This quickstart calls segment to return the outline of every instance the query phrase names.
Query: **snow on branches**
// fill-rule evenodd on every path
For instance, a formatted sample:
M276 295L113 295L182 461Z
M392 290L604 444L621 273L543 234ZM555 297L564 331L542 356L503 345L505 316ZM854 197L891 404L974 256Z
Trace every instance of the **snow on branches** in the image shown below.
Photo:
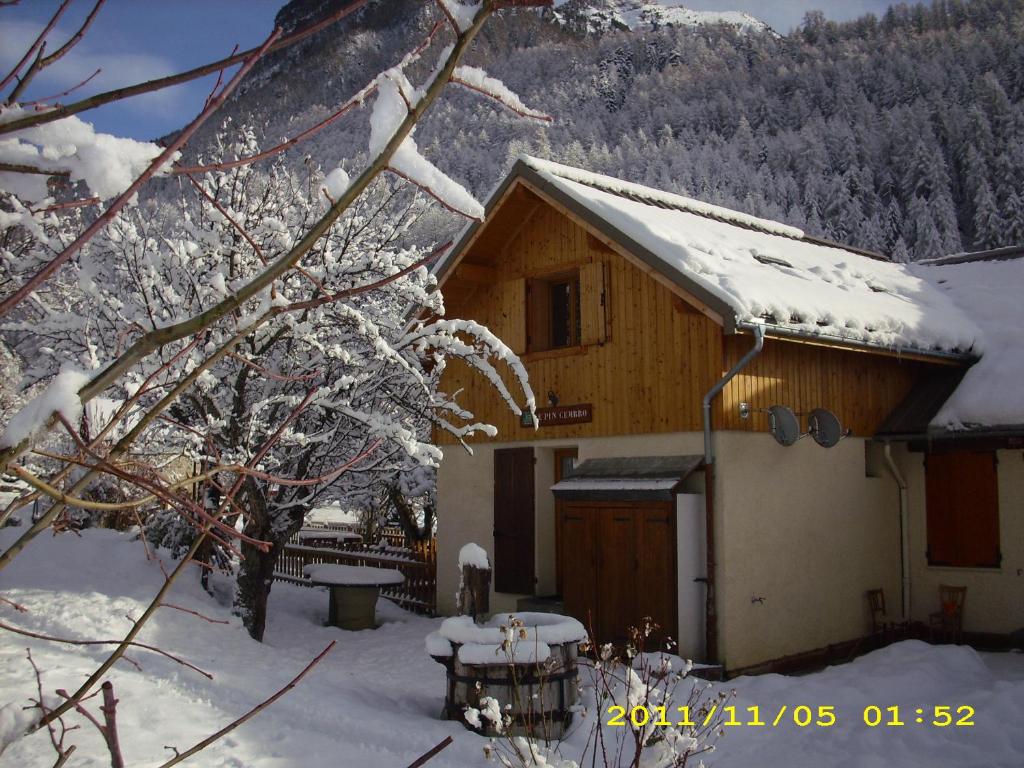
M549 122L553 119L547 114L530 108L523 104L519 96L508 88L502 81L488 75L483 69L464 65L456 68L451 81L469 89L490 97L518 115L545 122Z
M81 178L99 198L116 193L117 199L77 235L77 224L92 214L42 198L36 211L11 188L0 210L19 250L6 250L1 258L14 292L2 300L0 333L24 362L25 383L55 382L11 424L0 451L4 463L37 449L22 479L53 503L0 559L0 569L70 507L103 514L161 507L175 511L184 526L240 560L239 608L253 636L261 637L267 590L278 550L315 502L343 498L351 506L378 500L403 482L400 478L437 465L442 453L432 443L432 430L448 431L462 441L476 433L495 434L439 388L446 362L458 358L489 380L515 412L534 406L524 367L500 340L480 325L444 319L443 301L428 267L444 250L425 248L409 232L429 202L406 185L378 177L388 168L461 214L480 218L484 210L469 193L422 156L413 138L415 123L454 75L459 60L495 3L475 7L452 44L441 46L438 63L420 87L404 74L446 27L439 20L420 45L361 89L352 109L374 93L368 167L351 175L346 161L324 176L311 162L296 174L277 150L261 152L250 130L230 128L192 169L175 169L179 182L129 205L142 183L172 158L175 144L156 154L132 150L102 178L82 159L88 146L113 146L76 117L44 122L8 131L3 146L40 165L41 175L19 167L22 176ZM523 107L500 83L475 70L462 78L507 105ZM204 119L280 32L275 32L202 112ZM115 499L92 499L97 482L116 484ZM84 409L102 396L111 407ZM133 460L140 446L153 461ZM252 163L273 158L271 166L259 169ZM47 143L66 138L59 152Z
M83 181L90 192L101 200L107 200L125 191L132 183L164 149L156 144L118 137L95 131L92 125L72 115L59 121L21 130L8 137L0 138L0 188L29 203L37 203L49 196L47 180L52 175L68 177L72 181ZM18 105L0 110L0 123L20 117L28 111ZM5 165L37 169L40 173L4 171Z
M32 488L0 513L0 522L26 503L46 502L27 528L0 556L2 570L48 527L70 527L72 515L121 515L143 526L148 515L173 513L182 531L181 561L116 648L75 692L30 728L42 728L78 707L127 650L186 566L199 561L205 570L233 558L239 570L235 605L252 637L261 639L277 555L315 502L342 499L351 507L403 491L410 477L429 477L442 454L432 441L434 430L448 431L462 441L477 432L495 434L440 387L445 364L456 359L482 374L516 413L535 404L525 369L508 347L481 325L445 319L443 301L428 266L445 250L418 243L411 230L430 202L415 189L380 175L389 168L464 216L482 217L479 202L422 156L412 137L416 122L438 97L490 12L506 4L487 0L475 7L444 3L455 36L422 86L414 87L403 72L446 29L443 19L398 65L372 80L328 119L339 119L375 92L367 166L351 176L345 160L325 177L312 161L296 173L281 153L319 127L261 153L250 130L231 128L201 164L173 170L179 182L142 192L263 55L323 29L327 19L283 37L277 28L259 48L177 75L37 112L24 111L17 98L47 58L26 56L7 79L17 80L0 121L0 335L21 360L25 381L43 392L10 421L0 443L0 462ZM164 149L98 134L74 113L223 68L242 64L189 125ZM476 75L482 92L510 105L520 104L495 81ZM77 192L63 181L79 181L91 198L59 200ZM338 20L366 2L356 0L329 18ZM110 199L99 215L85 206ZM253 165L276 156L269 168Z
M413 137L415 129L411 129L393 153L388 166L389 170L425 191L450 210L471 219L481 220L484 215L483 206L460 184L448 176L422 155ZM370 119L369 150L371 154L381 153L419 103L424 92L411 84L404 70L420 56L418 50L405 57L400 64L382 73L377 80L377 94ZM476 67L456 66L448 80L490 98L522 117L550 122L550 116L527 107L504 83ZM480 5L467 6L448 0L437 0L453 26L460 33L468 29L480 11ZM429 80L434 80L451 56L453 48L449 46L442 51L438 66Z

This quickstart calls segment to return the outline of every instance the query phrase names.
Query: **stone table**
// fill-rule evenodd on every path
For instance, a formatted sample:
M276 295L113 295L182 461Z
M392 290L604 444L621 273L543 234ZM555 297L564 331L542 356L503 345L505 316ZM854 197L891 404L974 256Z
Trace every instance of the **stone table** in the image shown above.
M315 585L329 587L330 591L328 624L349 630L376 629L375 608L381 587L403 584L406 579L398 570L339 564L312 564L304 567L303 574Z

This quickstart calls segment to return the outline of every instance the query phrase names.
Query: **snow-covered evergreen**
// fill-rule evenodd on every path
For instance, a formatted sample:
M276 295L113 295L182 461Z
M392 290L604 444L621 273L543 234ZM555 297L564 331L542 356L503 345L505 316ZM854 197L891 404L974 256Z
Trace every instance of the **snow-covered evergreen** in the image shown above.
M594 9L642 8L655 3L573 0L547 12L521 11L496 19L467 60L503 80L529 104L555 118L544 128L512 120L506 111L454 91L417 130L417 141L427 151L454 146L436 162L478 196L484 195L522 152L686 195L792 225L818 236L915 259L1024 241L1024 51L1018 29L1024 21L1024 6L1012 0L939 0L929 5L897 5L884 14L839 24L810 13L800 29L783 36L748 25L642 24L632 31L611 25L586 33ZM390 66L403 28L426 29L429 9L411 0L373 4L351 23L357 34L315 38L288 57L271 57L229 109L259 116L260 130L272 141L318 121L363 82L363 70ZM342 157L365 144L365 126L355 121L327 129L316 140L318 155ZM323 2L293 0L280 14L284 22L322 11ZM457 221L434 221L430 233L452 231ZM313 51L327 58L310 69Z

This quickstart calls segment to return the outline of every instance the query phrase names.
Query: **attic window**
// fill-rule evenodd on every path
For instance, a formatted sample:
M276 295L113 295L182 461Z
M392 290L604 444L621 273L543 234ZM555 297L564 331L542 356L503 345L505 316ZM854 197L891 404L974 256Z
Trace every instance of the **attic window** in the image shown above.
M578 272L549 277L530 279L527 284L528 306L528 351L533 352L576 346L581 343L580 277Z
M755 253L752 255L754 259L763 264L772 265L793 269L793 265L785 260L776 257Z

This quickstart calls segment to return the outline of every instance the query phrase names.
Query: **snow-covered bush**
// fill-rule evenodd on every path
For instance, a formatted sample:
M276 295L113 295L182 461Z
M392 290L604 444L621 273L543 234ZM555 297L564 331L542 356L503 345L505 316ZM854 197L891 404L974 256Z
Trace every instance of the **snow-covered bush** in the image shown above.
M639 628L630 628L630 641L618 654L610 644L596 647L586 644L583 649L594 651L592 662L580 664L585 678L580 686L580 699L572 728L561 739L552 739L539 723L530 736L508 734L509 718L503 720L505 736L492 739L484 748L484 756L504 768L579 768L583 766L646 768L683 768L703 763L702 756L714 750L717 739L723 732L723 704L729 693L710 694L711 683L690 676L693 664L665 651L649 652L645 649L658 628L646 617ZM516 644L526 640L513 625L501 648L514 654ZM482 706L471 714L477 718L492 719L487 708ZM542 681L547 670L538 663L538 673Z

